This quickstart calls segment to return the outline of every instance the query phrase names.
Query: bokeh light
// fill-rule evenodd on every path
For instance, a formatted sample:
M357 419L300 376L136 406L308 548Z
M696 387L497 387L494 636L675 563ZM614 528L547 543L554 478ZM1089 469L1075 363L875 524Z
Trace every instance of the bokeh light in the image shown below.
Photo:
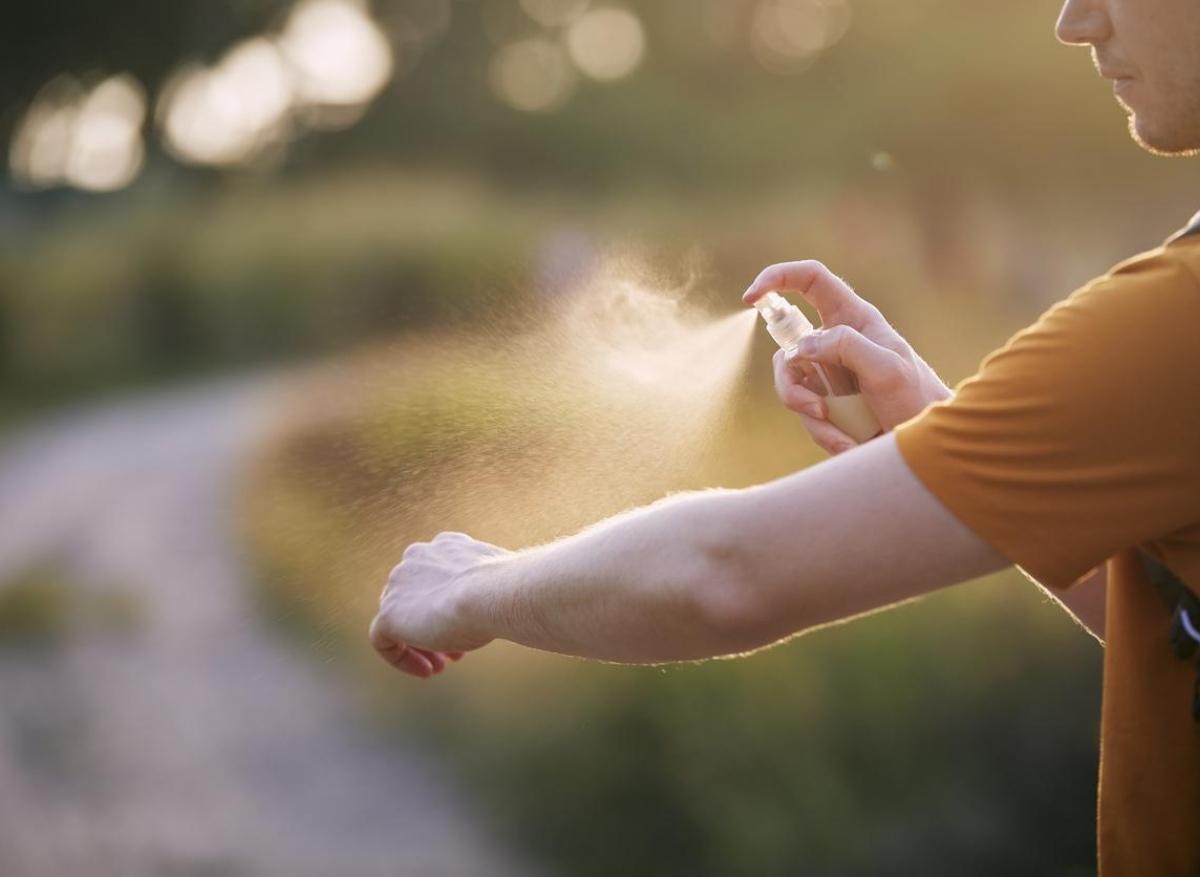
M278 40L280 48L293 70L296 93L305 102L318 105L355 106L364 104L376 96L391 78L393 67L392 51L385 36L362 4L353 0L303 0L294 7Z
M82 90L72 77L59 77L46 85L34 100L17 127L10 152L10 166L15 181L34 188L53 186L60 181L66 165L74 118L74 107L82 97Z
M222 166L250 162L289 139L298 127L343 127L358 119L366 106L392 78L394 57L385 36L362 4L351 0L303 0L294 7L277 39L256 37L234 46L213 69L193 65L180 70L165 86L159 102L159 118L167 148L184 162Z
M66 169L66 180L77 187L94 191L108 191L122 188L132 181L141 167L144 153L141 131L146 112L146 96L139 82L130 75L121 75L103 81L87 96L77 117Z
M751 44L755 57L764 68L776 72L797 72L807 68L822 52L836 44L846 34L851 22L851 9L845 0L765 0L755 12L751 28Z
M167 148L185 162L218 165L235 164L252 158L268 145L282 137L294 95L287 65L278 49L265 38L255 38L239 44L229 51L215 68L192 67L184 69L165 87L159 103L159 116Z
M645 32L640 19L630 10L618 7L605 7L586 12L571 25L566 34L566 42L572 61L586 75L594 79L608 81L619 79L629 75L638 67L644 56L646 43Z
M530 37L509 44L499 50L492 62L490 70L490 83L497 96L512 108L526 112L545 112L560 106L569 96L575 85L576 76L564 49L556 42L544 37Z
M104 79L88 92L71 77L61 77L48 84L39 94L17 127L10 153L10 165L14 180L31 188L45 188L64 184L90 191L103 192L124 188L137 176L144 160L144 148L141 133L146 111L146 95L141 85L132 75L123 74Z

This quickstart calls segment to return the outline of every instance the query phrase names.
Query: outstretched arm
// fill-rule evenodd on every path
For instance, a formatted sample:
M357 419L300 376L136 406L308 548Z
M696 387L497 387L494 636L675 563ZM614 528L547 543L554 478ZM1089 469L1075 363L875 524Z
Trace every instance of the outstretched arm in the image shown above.
M890 434L792 476L745 490L682 494L609 520L563 540L513 554L454 533L411 547L393 572L371 632L374 645L391 664L421 677L436 672L439 654L475 649L497 638L553 652L624 663L654 663L696 659L749 651L813 628L884 607L1006 567L1009 562L951 515L909 470Z

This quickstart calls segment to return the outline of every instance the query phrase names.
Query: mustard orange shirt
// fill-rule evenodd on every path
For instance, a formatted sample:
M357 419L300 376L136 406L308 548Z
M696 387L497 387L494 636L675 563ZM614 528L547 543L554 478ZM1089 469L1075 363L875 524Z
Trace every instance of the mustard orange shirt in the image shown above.
M1108 571L1098 830L1100 872L1105 877L1141 875L1200 875L1200 728L1191 715L1198 668L1175 657L1169 639L1171 615L1161 595L1149 582L1138 552L1142 548L1195 593L1200 595L1200 235L1189 235L1125 262L1061 301L984 360L978 373L960 384L954 399L934 405L895 430L900 451L918 478L968 527L1050 589L1066 589L1104 563Z

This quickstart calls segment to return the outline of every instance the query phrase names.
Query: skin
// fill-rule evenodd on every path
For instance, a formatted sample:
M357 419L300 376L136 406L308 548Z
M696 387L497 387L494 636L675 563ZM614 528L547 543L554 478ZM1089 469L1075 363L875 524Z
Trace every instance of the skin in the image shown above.
M556 653L621 663L651 664L747 653L812 629L899 603L1010 566L1006 559L962 524L914 477L889 434L859 446L818 416L803 415L815 441L835 452L830 460L780 480L744 490L717 490L682 494L607 520L569 538L515 553L456 532L410 546L390 577L369 635L374 646L397 669L422 678L438 674L457 657L500 639ZM888 429L952 392L871 305L817 261L771 265L745 292L747 303L770 289L799 294L816 307L830 330L819 333L803 354L808 361L836 362L859 372L863 392ZM776 372L781 400L790 408L804 409L821 400L786 362ZM1071 590L1096 591L1090 582Z
M1102 77L1112 80L1116 99L1128 112L1131 135L1147 150L1162 155L1193 155L1200 146L1200 66L1194 60L1200 56L1200 17L1194 0L1068 0L1062 9L1055 32L1060 42L1091 47L1094 64Z
M878 311L817 261L773 265L762 272L743 296L748 305L769 290L799 294L819 311L823 325L790 362L778 353L774 363L775 388L783 405L797 413L814 441L833 455L829 460L791 476L743 490L716 490L678 495L610 519L555 543L514 552L453 532L410 546L389 577L369 636L384 660L409 675L428 679L470 652L501 639L552 652L614 662L647 664L744 654L816 628L881 609L1008 567L1010 562L956 519L912 474L889 433L860 446L830 423L811 368L814 362L841 364L857 373L864 396L886 431L953 393ZM1191 154L1200 148L1200 32L1200 10L1192 0L1067 0L1058 21L1056 35L1065 44L1090 46L1099 74L1113 80L1116 98L1129 115L1131 133L1146 149L1163 154ZM1103 565L1064 594L1053 594L1103 642L1106 573Z

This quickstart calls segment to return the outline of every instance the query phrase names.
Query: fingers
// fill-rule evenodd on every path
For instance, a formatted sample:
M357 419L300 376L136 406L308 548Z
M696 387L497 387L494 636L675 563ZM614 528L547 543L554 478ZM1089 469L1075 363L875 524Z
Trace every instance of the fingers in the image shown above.
M434 674L439 673L445 668L448 663L443 654L439 652L431 650L415 648L410 646L410 650L425 658L431 667Z
M427 656L418 650L406 646L400 659L392 665L403 671L419 678L429 678L436 672L431 662Z
M785 407L794 412L820 418L827 417L825 403L821 396L805 384L805 380L787 360L783 351L778 351L773 359L775 388L778 397Z
M855 447L859 444L851 437L827 420L814 418L806 414L800 414L802 423L816 444L832 455L838 455Z
M743 295L743 302L750 306L768 292L799 293L817 309L823 325L846 324L860 329L880 317L878 309L855 293L852 288L817 260L807 260L775 264L764 269Z
M410 646L395 639L394 635L389 632L386 617L379 614L370 626L369 638L373 647L386 662L397 669L410 675L420 678L428 678L443 671L449 663L459 661L464 656L464 652L442 652Z
M848 325L836 325L826 329L817 330L806 335L794 350L793 364L800 359L841 365L856 373L861 383L874 388L882 389L894 384L904 382L905 361L894 351L876 344L861 333Z
M388 649L379 651L380 656L389 664L399 670L417 678L429 678L442 672L450 663L459 661L463 656L462 652L444 653L400 644Z
M806 430L817 444L828 453L836 455L857 446L856 441L826 419L828 415L825 401L822 396L802 384L803 379L797 373L797 367L788 361L782 351L778 351L774 359L775 384L778 396L787 408L799 414Z

